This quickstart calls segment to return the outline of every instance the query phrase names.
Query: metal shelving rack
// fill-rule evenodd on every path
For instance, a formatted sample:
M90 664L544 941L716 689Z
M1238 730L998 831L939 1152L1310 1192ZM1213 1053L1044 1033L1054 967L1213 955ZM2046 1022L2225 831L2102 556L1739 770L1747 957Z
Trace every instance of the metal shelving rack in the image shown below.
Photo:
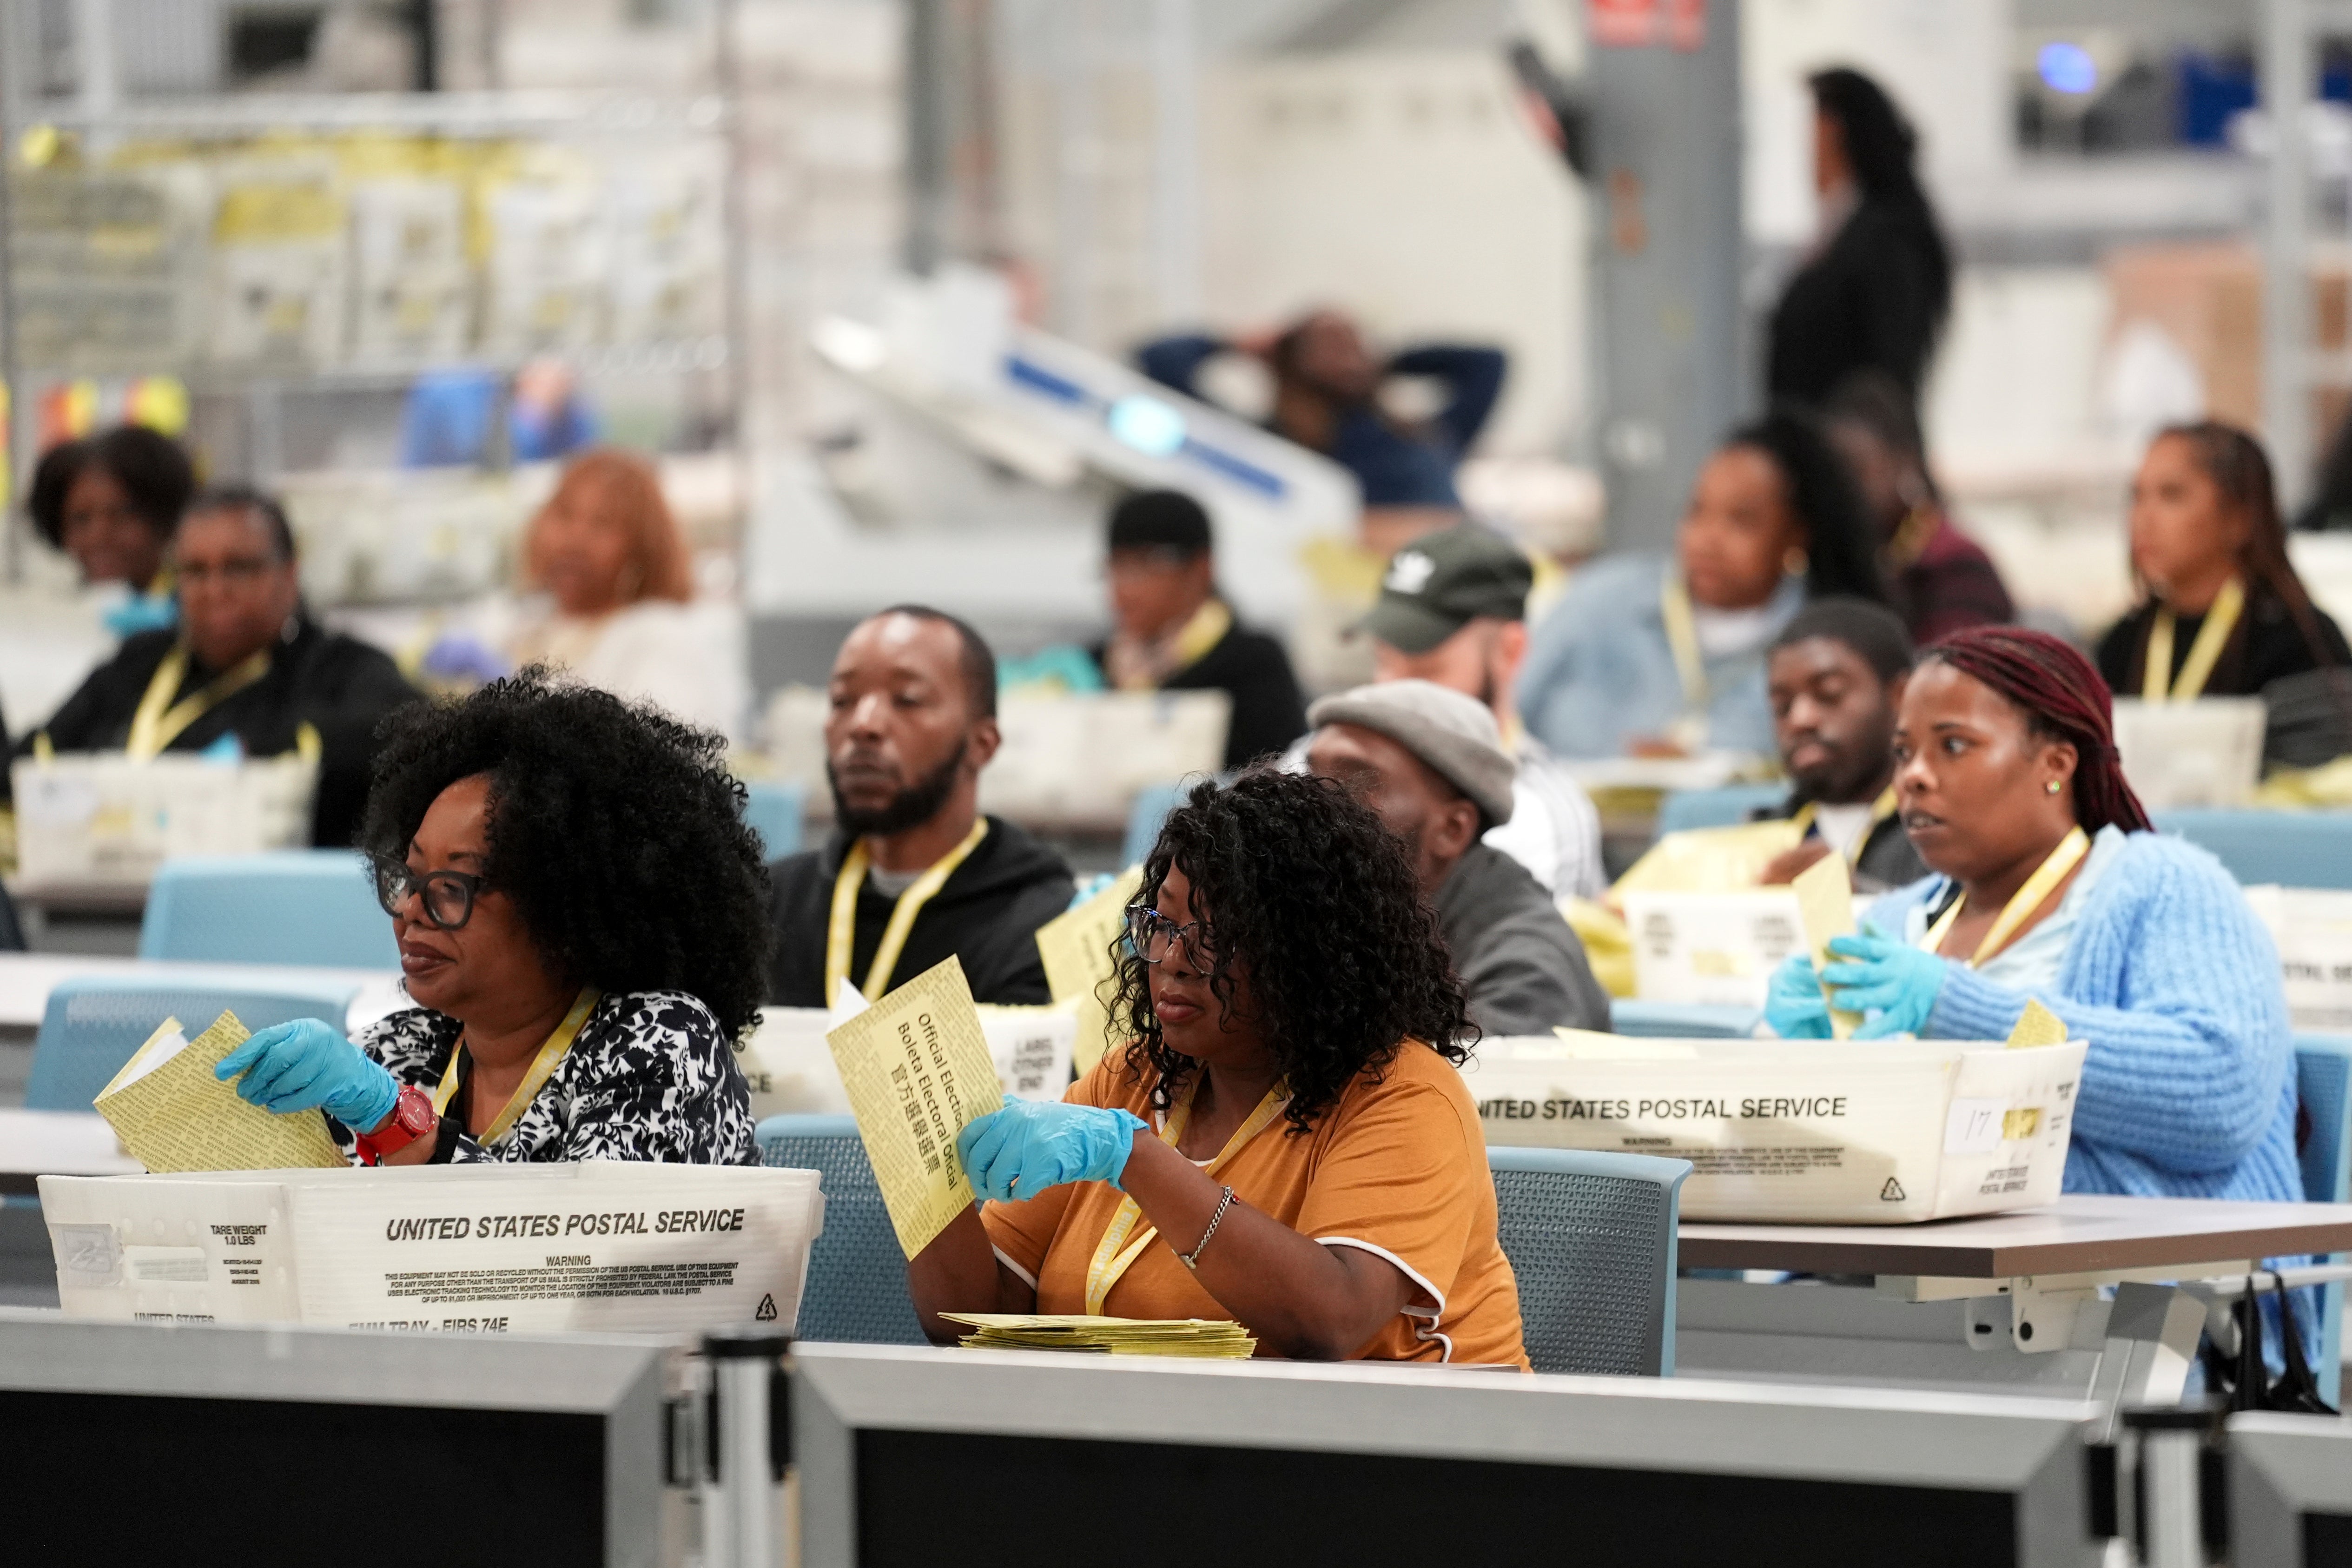
M708 137L718 151L720 285L718 331L705 336L551 351L586 377L647 374L712 376L722 438L743 462L740 432L746 394L740 128L732 100L735 5L724 0L715 9L715 91L687 96L532 90L329 94L258 92L170 99L124 99L111 66L82 62L82 89L70 98L32 93L24 76L39 0L0 0L0 384L10 389L7 447L19 491L35 457L37 389L87 373L76 367L30 363L23 351L15 257L18 211L12 195L24 136L37 127L75 135L93 153L141 139L238 142L281 134L317 136L376 132L477 141L534 140L591 146ZM286 399L314 393L399 390L426 372L457 369L509 373L530 356L477 351L436 362L383 359L314 364L281 361L156 363L146 373L176 374L194 395L243 396L251 427L249 466L256 478L271 479L278 468L272 435ZM78 45L111 40L110 0L75 0ZM12 506L0 562L0 580L20 581L23 536Z

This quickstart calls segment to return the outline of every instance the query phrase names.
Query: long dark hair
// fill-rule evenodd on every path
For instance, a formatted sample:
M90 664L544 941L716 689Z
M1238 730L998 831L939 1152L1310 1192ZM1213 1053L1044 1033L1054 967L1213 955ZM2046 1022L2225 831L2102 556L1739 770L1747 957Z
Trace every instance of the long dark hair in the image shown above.
M1884 604L1887 598L1878 565L1877 531L1853 476L1815 416L1784 405L1734 431L1725 443L1726 447L1748 447L1764 454L1781 474L1791 506L1807 531L1807 597L1848 596Z
M1816 73L1807 81L1817 110L1839 126L1847 160L1863 200L1898 219L1913 238L1927 268L1932 321L1939 329L1948 312L1953 275L1949 249L1916 176L1917 138L1912 125L1885 91L1869 76L1843 66Z
M2153 825L2125 775L2112 733L2112 692L2095 667L2074 647L2051 634L2017 626L1986 626L1958 631L1925 650L1921 660L1943 662L1986 685L2023 714L2032 733L2073 744L2078 755L2072 788L2077 823L2093 833L2112 823L2128 831L2148 831Z
M37 464L26 504L37 535L53 547L62 548L66 501L73 484L85 470L95 468L106 473L121 486L138 518L160 539L169 539L197 488L194 467L183 447L171 438L145 426L126 424L93 437L69 441L52 448Z
M1365 805L1332 780L1260 768L1244 773L1227 787L1202 782L1168 818L1144 868L1139 902L1153 903L1172 868L1183 870L1212 958L1207 982L1222 1010L1234 1006L1236 965L1246 970L1255 1022L1288 1089L1287 1119L1294 1132L1307 1131L1360 1073L1381 1071L1408 1039L1421 1040L1456 1065L1466 1059L1478 1030L1468 1019L1465 994L1402 845ZM1133 1082L1153 1069L1152 1104L1165 1110L1198 1063L1166 1045L1150 1000L1148 965L1121 942L1111 1015L1134 1035L1124 1069Z
M2323 668L2336 664L2309 595L2289 557L2285 525L2277 500L2272 466L2259 440L2242 428L2210 419L2164 426L2154 440L2177 439L2186 442L2199 468L2216 488L2226 505L2239 511L2246 521L2246 536L2234 557L2238 570L2251 586L2274 595L2287 608L2315 660ZM2243 618L2232 632L2232 642L2242 642L2248 632Z

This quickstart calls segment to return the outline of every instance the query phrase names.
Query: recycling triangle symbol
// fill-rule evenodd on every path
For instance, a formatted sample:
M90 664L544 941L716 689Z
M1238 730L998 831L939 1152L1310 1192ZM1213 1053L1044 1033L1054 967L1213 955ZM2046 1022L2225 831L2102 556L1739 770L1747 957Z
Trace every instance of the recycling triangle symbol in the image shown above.
M779 1314L772 1294L764 1294L755 1312L756 1321L765 1322L776 1321Z
M1881 1190L1880 1197L1883 1202L1901 1202L1906 1200L1906 1194L1897 1180L1890 1176Z

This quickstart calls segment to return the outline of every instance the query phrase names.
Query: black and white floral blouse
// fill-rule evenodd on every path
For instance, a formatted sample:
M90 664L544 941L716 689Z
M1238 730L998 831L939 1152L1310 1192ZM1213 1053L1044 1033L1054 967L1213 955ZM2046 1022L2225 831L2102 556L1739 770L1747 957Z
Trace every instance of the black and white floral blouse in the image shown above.
M715 1017L699 999L679 991L603 995L545 1084L502 1137L486 1145L451 1121L444 1130L436 1163L623 1161L751 1165L759 1160L746 1081ZM360 1032L354 1042L400 1080L433 1093L440 1083L462 1029L458 1020L419 1006L394 1013ZM352 1139L337 1130L347 1150Z

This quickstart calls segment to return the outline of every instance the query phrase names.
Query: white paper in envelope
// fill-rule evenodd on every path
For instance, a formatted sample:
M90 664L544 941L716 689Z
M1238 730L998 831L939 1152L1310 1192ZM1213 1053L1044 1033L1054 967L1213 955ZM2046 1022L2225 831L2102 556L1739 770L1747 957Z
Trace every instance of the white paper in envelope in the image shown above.
M739 1049L739 1061L751 1090L751 1109L755 1119L780 1114L851 1114L850 1104L825 1036L829 1016L824 1009L770 1006L761 1010L761 1023ZM1076 1020L1071 1009L1058 1006L990 1005L977 1008L1000 1082L1009 1097L1058 1101L1069 1084Z
M2052 1204L2059 1194L2085 1044L2020 1048L1969 1042L1645 1040L1627 1055L1611 1055L1595 1036L1576 1040L1505 1039L1484 1042L1464 1071L1491 1145L1578 1148L1688 1159L1695 1166L1680 1198L1685 1218L1715 1220L1904 1223Z
M154 1321L280 1321L422 1331L678 1331L746 1321L794 1323L811 1246L823 1226L823 1199L814 1171L592 1162L575 1164L451 1166L40 1179L41 1200L58 1265L60 1304L68 1317Z

